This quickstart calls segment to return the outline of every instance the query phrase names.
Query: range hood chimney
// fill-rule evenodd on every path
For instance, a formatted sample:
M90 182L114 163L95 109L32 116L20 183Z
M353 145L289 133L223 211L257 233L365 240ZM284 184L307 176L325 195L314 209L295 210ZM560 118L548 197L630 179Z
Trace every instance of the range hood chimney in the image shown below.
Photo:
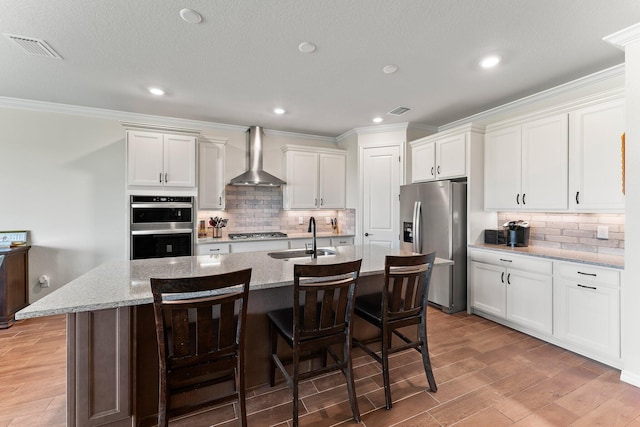
M263 170L263 141L264 133L262 127L256 126L250 126L247 132L247 139L248 143L247 152L248 170L244 173L234 178L230 182L231 185L275 186L280 186L286 184L284 181L268 173Z

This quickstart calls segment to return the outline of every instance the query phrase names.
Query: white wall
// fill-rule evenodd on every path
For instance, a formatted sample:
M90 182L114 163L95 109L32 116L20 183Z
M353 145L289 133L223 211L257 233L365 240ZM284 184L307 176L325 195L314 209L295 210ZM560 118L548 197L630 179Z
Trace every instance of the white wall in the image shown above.
M118 121L0 107L0 128L2 132L0 143L0 230L29 230L32 247L29 257L29 286L31 303L97 265L109 260L124 259L126 246L125 154L124 130ZM50 288L40 288L36 282L41 274L49 275L51 284Z

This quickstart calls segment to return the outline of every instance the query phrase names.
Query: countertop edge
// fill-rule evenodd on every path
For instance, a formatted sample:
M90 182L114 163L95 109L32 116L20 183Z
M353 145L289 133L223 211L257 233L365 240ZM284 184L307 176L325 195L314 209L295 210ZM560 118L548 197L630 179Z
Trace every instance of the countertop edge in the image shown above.
M624 270L624 256L592 253L542 247L534 246L513 248L505 245L500 245L479 243L477 244L468 244L469 249L491 250L516 254L569 262L593 265L620 270Z

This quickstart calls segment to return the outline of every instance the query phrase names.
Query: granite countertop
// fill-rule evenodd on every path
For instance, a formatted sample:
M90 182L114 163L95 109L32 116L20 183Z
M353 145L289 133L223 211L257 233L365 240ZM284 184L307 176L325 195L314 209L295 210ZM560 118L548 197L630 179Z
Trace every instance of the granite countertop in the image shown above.
M256 290L293 285L293 265L307 263L329 264L354 260L362 258L361 275L365 276L383 273L385 255L408 254L398 249L373 246L344 246L336 247L336 255L322 256L313 261L308 257L285 260L273 259L267 255L268 251L183 257L117 261L106 263L97 267L16 313L16 319L22 319L68 313L82 312L153 303L149 278L190 277L217 274L252 268L251 290ZM436 265L452 265L453 261L437 258Z
M538 246L520 247L511 247L503 244L499 245L493 244L480 243L468 245L469 248L489 249L518 254L529 255L539 257L572 262L596 265L606 267L620 269L624 269L624 256L613 255L575 251L560 249L542 247Z
M258 241L281 240L304 239L311 239L311 233L291 233L286 236L288 237L281 237L238 239L230 239L227 234L219 238L205 237L207 238L197 238L196 244L225 243L230 243L253 242ZM337 238L344 237L354 237L354 234L342 233L338 234L325 232L327 233L317 233L317 238L329 238L333 237Z

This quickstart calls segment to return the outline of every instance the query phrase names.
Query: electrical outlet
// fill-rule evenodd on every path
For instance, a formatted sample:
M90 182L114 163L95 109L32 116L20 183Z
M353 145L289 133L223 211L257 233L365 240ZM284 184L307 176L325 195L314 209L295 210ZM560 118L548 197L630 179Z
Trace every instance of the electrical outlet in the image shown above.
M608 226L597 226L597 239L608 240L609 236L608 235L609 233Z
M49 287L50 285L48 276L44 275L41 275L38 279L39 284L41 288Z
M304 220L303 216L299 216L298 219L298 224L300 225L304 224Z
M326 225L330 225L331 223L331 218L329 217L325 217L325 223Z

